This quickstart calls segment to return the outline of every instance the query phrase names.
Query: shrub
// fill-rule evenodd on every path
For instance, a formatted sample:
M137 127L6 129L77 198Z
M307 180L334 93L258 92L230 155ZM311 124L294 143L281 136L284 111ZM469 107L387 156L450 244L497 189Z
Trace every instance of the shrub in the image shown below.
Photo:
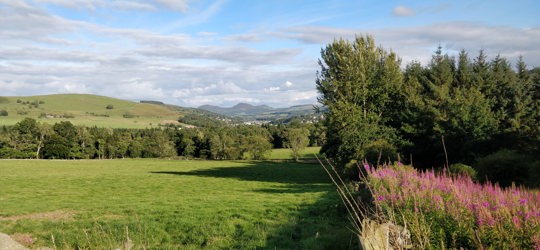
M391 163L397 160L397 151L395 146L385 140L377 140L365 146L363 150L364 154L365 160L372 164L379 164L383 162Z
M455 176L467 176L474 180L476 180L477 173L475 169L470 166L460 163L454 163L456 164L451 164L449 168L449 172L453 174Z
M8 116L8 111L4 110L0 110L0 116Z
M114 106L112 104L108 104L106 107L106 109L110 109L108 110L113 109L114 109Z
M502 149L494 153L481 158L477 162L475 166L478 172L479 180L483 181L488 180L492 182L497 182L502 186L509 186L513 183L518 184L525 184L529 174L529 168L532 168L533 162L528 156L521 154L514 150Z
M17 103L21 103L24 102L20 99L17 99L16 102Z
M6 97L1 97L0 95L0 103L9 103L9 99Z
M30 103L29 104L29 108L34 108L32 107L38 108L39 106L39 101L37 100L35 100Z
M123 114L123 117L126 118L133 118L137 117L137 116L131 113L127 112Z

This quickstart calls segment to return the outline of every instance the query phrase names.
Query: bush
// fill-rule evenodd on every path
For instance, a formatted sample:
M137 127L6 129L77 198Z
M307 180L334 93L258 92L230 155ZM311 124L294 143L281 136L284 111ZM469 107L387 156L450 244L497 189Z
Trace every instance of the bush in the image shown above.
M451 175L458 176L467 176L474 180L476 180L477 173L475 169L470 166L460 163L454 163L456 164L451 164L449 168L449 172L453 174Z
M112 104L108 104L106 107L106 109L110 109L108 110L114 109L114 106Z
M492 182L497 182L502 186L509 186L513 183L520 185L526 183L529 175L529 169L533 170L535 164L529 157L514 150L502 149L494 153L481 158L477 160L476 167L480 181L488 180Z
M378 165L384 162L390 163L397 160L397 151L395 146L385 140L377 140L367 145L363 149L364 153L364 157L369 163Z
M123 117L126 118L133 118L137 117L137 116L128 112L127 112L123 114Z
M9 103L9 99L6 97L0 97L0 103Z
M4 110L0 110L0 116L8 116L8 111Z

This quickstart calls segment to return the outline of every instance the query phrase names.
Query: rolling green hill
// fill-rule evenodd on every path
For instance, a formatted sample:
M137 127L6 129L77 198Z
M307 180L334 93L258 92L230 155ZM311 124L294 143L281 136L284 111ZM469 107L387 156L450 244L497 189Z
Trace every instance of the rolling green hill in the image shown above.
M9 114L6 116L0 116L0 126L5 125L12 125L27 117L36 119L40 122L49 123L54 123L66 120L78 125L118 128L144 128L155 127L164 122L175 122L183 113L181 108L172 109L167 105L163 105L148 103L140 103L101 96L85 94L55 94L53 95L31 96L5 97L0 97L0 111L5 110Z

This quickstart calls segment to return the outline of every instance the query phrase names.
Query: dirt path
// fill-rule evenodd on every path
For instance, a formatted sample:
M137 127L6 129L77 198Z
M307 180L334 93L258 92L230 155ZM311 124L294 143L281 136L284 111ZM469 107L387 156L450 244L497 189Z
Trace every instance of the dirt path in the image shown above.
M12 239L9 235L1 233L0 234L0 250L28 250L28 249Z

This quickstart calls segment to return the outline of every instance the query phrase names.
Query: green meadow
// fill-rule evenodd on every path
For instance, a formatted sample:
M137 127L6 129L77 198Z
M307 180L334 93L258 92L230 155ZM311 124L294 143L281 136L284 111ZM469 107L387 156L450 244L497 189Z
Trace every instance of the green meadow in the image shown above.
M13 125L27 117L36 119L40 122L53 124L62 121L67 120L76 125L93 126L115 128L145 128L156 127L160 122L167 121L176 121L181 114L179 111L173 110L166 106L144 103L140 103L101 96L85 94L57 94L51 95L20 97L0 97L0 110L6 110L9 115L0 117L0 125ZM32 105L33 102L38 105ZM106 108L110 105L109 109Z
M269 159L278 160L290 160L292 157L292 153L291 149L285 148L279 148L275 149L272 149L269 156ZM321 147L308 147L301 151L300 159L311 159L315 158L316 155L319 155L319 150L320 152Z
M335 189L324 171L318 164L300 163L280 163L264 161L214 161L138 159L118 160L66 160L58 161L36 160L0 160L0 232L6 233L31 248L43 246L59 249L219 249L343 249L354 248L356 236L347 228L348 222Z

